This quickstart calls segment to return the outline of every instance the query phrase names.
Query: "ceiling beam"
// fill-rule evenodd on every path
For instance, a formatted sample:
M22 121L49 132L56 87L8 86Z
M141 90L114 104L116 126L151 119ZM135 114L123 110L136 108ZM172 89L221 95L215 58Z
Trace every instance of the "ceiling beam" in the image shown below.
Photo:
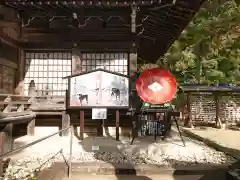
M70 17L75 13L81 16L89 17L90 16L104 16L108 17L113 16L119 16L126 17L130 16L131 11L127 9L120 9L122 10L116 9L98 9L98 10L91 8L85 8L84 10L84 14L82 14L81 8L80 8L75 11L63 11L58 9L54 9L53 11L32 10L34 9L27 8L27 11L22 12L23 15L33 16L36 17L54 17L52 16L59 17Z
M60 6L57 8L71 8L84 7L106 8L119 7L131 7L132 5L145 6L149 7L154 6L166 4L166 1L168 1L170 4L169 0L162 0L163 1L155 0L151 0L131 1L127 1L129 0L123 1L114 0L108 1L81 1L79 0L71 1L31 1L17 0L19 1L6 0L5 3L8 6L18 6L21 8L27 7L28 8L29 6L36 5L43 7L49 5Z
M10 28L9 27L15 28L19 28L19 23L17 22L2 20L0 20L0 27Z
M10 37L4 34L2 30L1 29L0 27L0 43L3 42L9 45L10 46L17 48L19 48L19 45L17 41Z
M92 34L109 33L126 33L130 32L130 31L129 27L115 28L31 28L25 27L27 28L23 28L22 31L23 34L58 34L62 33L73 34Z
M23 34L23 36L18 40L21 42L44 42L53 41L57 43L61 43L65 41L69 41L73 42L74 41L79 42L77 41L96 40L103 40L101 41L109 40L113 41L122 40L133 40L135 36L133 36L130 32L128 33L123 33L119 32L111 33L107 32L103 33L99 33L95 32L97 33L81 34L72 34L68 33L56 34Z
M93 40L95 41L82 41L78 43L75 44L79 48L83 51L104 51L102 50L110 51L114 51L119 50L129 51L132 46L132 41L121 41L123 40L117 41L99 41ZM30 42L20 43L21 47L26 50L31 50L36 49L40 50L40 49L44 50L57 49L71 49L75 46L73 42L64 42L60 43L52 42L48 41L50 42L37 43L39 42Z

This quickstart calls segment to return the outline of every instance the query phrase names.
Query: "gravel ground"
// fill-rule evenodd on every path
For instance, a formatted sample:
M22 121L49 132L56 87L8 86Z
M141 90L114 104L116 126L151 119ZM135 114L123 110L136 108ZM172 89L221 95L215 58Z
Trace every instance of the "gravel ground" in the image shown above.
M82 144L76 139L74 139L73 146L73 155L72 160L78 162L115 163L148 164L154 164L170 166L181 165L185 166L199 164L229 164L234 162L235 160L221 152L216 151L200 142L185 137L186 146L184 147L177 138L172 138L166 142L154 142L146 144L146 142L140 142L136 141L136 144L132 146L129 145L129 140L122 141L120 144L116 144L115 140L111 139L97 138L94 142L90 140L88 145L91 146L97 143L100 144L100 151L91 151L86 148L87 144ZM63 147L63 155L67 160L69 157L69 138L64 138L56 137L50 141L41 143L37 145L33 148L19 153L22 155L15 155L11 157L11 160L5 174L4 180L23 179L28 179L24 176L30 175L34 176L34 170L46 167L50 167L53 162L56 161L63 160L63 156L60 152L56 157L52 158L61 147ZM41 168L41 166L47 159L52 159L46 163ZM101 151L101 147L105 146L105 149ZM108 153L107 149L111 149Z

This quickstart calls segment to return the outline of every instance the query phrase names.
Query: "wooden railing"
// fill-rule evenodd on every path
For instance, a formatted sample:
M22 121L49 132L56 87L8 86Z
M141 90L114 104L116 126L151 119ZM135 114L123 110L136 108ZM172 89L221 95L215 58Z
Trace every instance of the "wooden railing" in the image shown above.
M18 152L34 145L52 137L65 131L69 131L70 133L70 145L69 143L70 152L69 150L70 155L68 161L64 156L62 147L55 155L41 163L39 165L35 170L43 168L42 167L42 166L58 155L61 154L68 168L68 179L71 179L72 167L72 153L73 137L74 131L72 126L70 126L66 127L66 128L54 133L47 136L41 138L37 140L25 145L15 149L11 150L7 152L2 151L0 155L0 176L4 175L3 174L3 158ZM4 147L3 144L2 145L4 139L2 139L5 135L3 132L0 132L0 139L1 139L0 143L0 151ZM39 179L46 179L46 175L50 175L42 173L38 178ZM28 174L27 176L23 177L24 179L29 177L30 175ZM33 173L34 171L30 172Z
M0 112L8 113L13 112L19 112L39 110L65 110L65 97L63 96L53 96L55 97L49 96L25 96L9 94L0 94Z
M27 96L8 94L0 94L0 143L0 154L8 152L12 150L12 146L14 139L24 135L34 136L35 132L35 123L36 125L35 119L39 111L58 112L60 116L62 115L63 128L67 127L71 123L66 123L66 118L68 121L68 116L66 116L65 110L64 97L60 96L51 97L47 96ZM1 168L0 171L1 173Z
M0 94L0 103L1 111L5 113L16 112L23 112L31 108L31 106L33 103L33 98L29 96L24 96L8 94Z
M0 152L3 153L7 152L11 150L12 150L12 146L14 139L23 135L29 134L30 135L34 135L35 119L36 116L34 112L32 112L31 107L33 103L33 98L28 96L24 96L8 94L0 94L0 132L1 130L0 137Z

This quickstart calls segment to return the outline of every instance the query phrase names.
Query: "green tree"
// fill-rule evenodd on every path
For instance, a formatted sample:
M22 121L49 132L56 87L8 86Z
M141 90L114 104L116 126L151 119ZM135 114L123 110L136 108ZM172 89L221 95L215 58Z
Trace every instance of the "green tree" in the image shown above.
M240 83L240 6L235 1L231 0L226 1L220 0L212 0L205 3L196 16L182 33L178 40L176 40L164 57L160 59L158 63L163 65L168 68L176 77L179 83Z

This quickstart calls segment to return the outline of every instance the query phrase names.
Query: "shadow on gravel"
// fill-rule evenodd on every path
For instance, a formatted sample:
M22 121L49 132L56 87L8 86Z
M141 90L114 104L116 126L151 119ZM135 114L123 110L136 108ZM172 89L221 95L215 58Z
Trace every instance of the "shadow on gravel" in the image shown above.
M228 166L220 165L215 167L211 169L207 169L207 166L215 166L215 164L198 164L202 167L201 168L194 170L181 170L176 167L176 169L173 174L174 180L231 180L233 179L228 176L227 177L227 173L230 169L239 168L240 168L240 161L238 161ZM187 163L185 162L178 162L181 163ZM197 175L201 176L199 177L195 176Z
M201 142L203 142L207 145L211 147L214 147L214 149L224 152L229 155L239 160L240 160L240 150L231 148L224 146L220 145L220 144L215 142L211 140L206 138L202 138L202 137L189 131L185 130L183 130L183 133L189 137L197 140Z
M141 180L152 180L152 179L146 176L141 176L137 175L137 173L134 167L131 163L131 162L126 163L126 166L121 166L123 167L119 168L119 162L116 162L116 163L112 161L112 157L113 158L117 156L111 156L111 153L118 153L122 154L120 155L123 160L128 161L128 157L123 154L117 147L118 146L114 147L116 149L111 149L111 151L109 152L105 150L100 151L102 152L94 151L93 151L89 145L90 143L91 145L92 137L87 137L80 143L85 151L88 152L94 152L94 159L102 161L108 164L111 164L114 168L114 173L117 179L118 180L124 180L127 178L122 175L132 175L130 176L134 179ZM115 141L115 138L110 136L106 137L109 138ZM122 144L121 141L118 141L118 144ZM100 146L101 145L100 143L102 142L99 142ZM74 134L77 135L77 133ZM107 156L109 157L106 157Z
M188 162L186 161L181 161L175 162L178 160L173 160L169 159L170 164L182 164L183 166L172 166L173 169L175 169L172 175L172 179L175 180L231 180L226 178L228 170L233 168L240 167L240 161L237 162L228 166L224 166L213 164L195 164L200 166L200 168L198 169L189 169L185 166L185 168L181 168L184 166L183 164L188 164ZM97 160L103 161L108 164L110 164L114 167L115 171L115 175L118 180L125 180L125 177L121 175L131 175L136 177L136 179L141 180L152 180L152 179L146 176L138 176L136 170L131 162L127 163L126 164L126 168L121 168L120 170L118 166L117 166L119 162L113 162L112 159L114 155L112 157L111 153L117 153L121 154L121 158L125 160L125 163L128 159L128 157L124 155L124 153L119 150L117 146L110 146L114 148L109 151L105 149L98 151L92 151L91 147L97 144L92 144L93 140L92 141L93 137L89 137L87 138L86 138L80 143L85 151L88 152L94 152L94 158ZM114 137L109 136L105 138L108 138L114 142L116 142ZM173 132L168 138L172 138L178 134ZM137 144L142 141L140 139L133 144ZM182 143L180 139L178 146L182 146ZM119 141L118 140L118 144L123 145L125 145ZM79 137L77 133L76 132L75 135L78 139ZM101 146L101 142L100 141L96 143ZM214 168L209 168L210 166L214 166ZM149 142L149 144L153 143L154 142ZM171 141L167 142L171 144ZM159 172L159 176L161 177L161 175ZM184 138L186 138L187 139L186 135ZM96 136L96 140L98 139ZM189 167L191 167L190 164Z

